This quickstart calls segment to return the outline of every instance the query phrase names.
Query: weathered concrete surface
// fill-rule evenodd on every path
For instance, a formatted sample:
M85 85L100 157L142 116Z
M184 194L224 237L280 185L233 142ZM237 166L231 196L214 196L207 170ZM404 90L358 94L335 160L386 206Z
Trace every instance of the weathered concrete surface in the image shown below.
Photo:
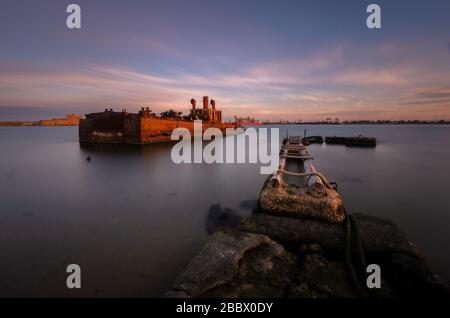
M240 232L228 230L216 232L207 241L203 247L176 281L171 292L167 293L165 297L207 297L219 296L224 297L282 297L290 281L289 274L295 272L296 257L285 250L282 246L264 235Z
M325 189L326 193L324 196L313 196L306 193L303 187L295 187L284 182L279 186L273 186L269 179L264 185L260 195L260 207L264 212L279 216L287 216L297 218L309 218L318 220L329 223L341 223L345 218L341 197L334 189Z

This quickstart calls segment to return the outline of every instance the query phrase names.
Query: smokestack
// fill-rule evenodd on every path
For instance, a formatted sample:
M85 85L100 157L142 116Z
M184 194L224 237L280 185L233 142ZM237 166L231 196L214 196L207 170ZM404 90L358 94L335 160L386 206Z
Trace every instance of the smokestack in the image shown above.
M215 105L216 107L215 102L215 100L211 99L210 103L211 103L212 110L215 110L216 109Z
M192 108L194 111L196 108L196 100L192 98L190 102L191 102Z
M203 99L203 109L208 109L208 100L209 100L208 96L204 96Z

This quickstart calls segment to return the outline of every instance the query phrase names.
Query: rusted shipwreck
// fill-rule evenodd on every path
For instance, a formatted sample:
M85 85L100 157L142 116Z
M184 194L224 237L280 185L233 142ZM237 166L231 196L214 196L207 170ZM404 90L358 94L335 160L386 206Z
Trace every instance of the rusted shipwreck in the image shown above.
M126 112L126 108L119 112L107 109L103 112L87 114L85 119L80 119L79 132L79 141L82 143L113 143L136 144L145 144L163 142L170 142L172 131L177 128L185 128L189 130L191 136L195 136L194 127L194 121L199 119L202 123L202 132L208 128L213 127L221 129L223 132L227 128L237 128L236 124L222 122L222 111L216 109L216 104L214 100L210 100L210 107L208 96L203 96L203 108L197 108L196 99L191 99L191 107L189 115L182 117L181 113L172 112L166 112L166 114L158 115L152 112L148 107L142 109L137 113Z

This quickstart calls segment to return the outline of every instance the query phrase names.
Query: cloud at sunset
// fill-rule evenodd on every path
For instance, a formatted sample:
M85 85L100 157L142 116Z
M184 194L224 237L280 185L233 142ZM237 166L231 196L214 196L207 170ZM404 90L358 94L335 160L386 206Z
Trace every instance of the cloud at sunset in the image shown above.
M172 108L186 112L192 97L199 99L204 95L213 96L228 118L237 115L259 116L263 119L323 119L330 116L346 119L427 119L450 118L450 94L448 83L450 76L450 59L445 38L441 39L439 32L417 44L417 39L400 37L401 30L394 29L393 35L374 36L374 42L366 39L372 35L360 25L361 30L346 37L338 33L332 38L331 30L322 33L291 30L296 24L289 26L289 34L285 35L283 25L270 26L278 18L262 19L270 12L256 11L227 30L220 27L223 22L219 17L208 32L195 20L183 28L184 18L177 22L174 16L167 25L163 20L155 32L154 20L140 20L139 6L134 5L121 16L125 26L114 33L109 22L90 24L78 34L73 35L65 30L52 31L55 37L53 41L38 29L33 37L43 37L43 44L29 40L30 51L36 48L36 55L18 50L30 35L25 33L19 45L14 36L21 38L22 29L18 21L1 21L9 28L1 34L6 45L0 52L0 107L43 107L80 112L98 111L108 107L135 110L142 106L149 106L157 112ZM96 14L117 17L120 13L116 3L100 14L97 7L81 1L81 5L88 12L87 18ZM58 12L50 9L49 24ZM250 14L244 7L242 15ZM168 9L160 4L162 12ZM238 34L237 25L243 31ZM75 45L69 51L68 44ZM135 20L130 18L136 12ZM48 6L55 3L49 0Z

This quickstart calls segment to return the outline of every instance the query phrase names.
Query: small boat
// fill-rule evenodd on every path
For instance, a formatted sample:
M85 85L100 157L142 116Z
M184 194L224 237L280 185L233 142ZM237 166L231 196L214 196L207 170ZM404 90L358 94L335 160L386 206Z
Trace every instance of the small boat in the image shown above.
M359 137L336 137L338 136L330 137L326 137L324 141L328 144L340 144L353 147L376 147L377 143L376 138L372 137L365 137L361 135L357 136Z
M322 144L324 142L322 136L307 136L309 137L305 137L302 139L302 143L305 145L314 144Z
M326 137L325 139L325 143L330 144L345 144L346 138L347 137L339 137L333 136L335 137Z
M354 137L346 138L345 146L360 147L376 147L376 138L370 137L366 137L359 135L358 137Z
M303 137L286 137L283 141L280 152L280 158L279 169L270 177L266 181L261 192L259 200L260 212L268 214L282 216L287 216L297 218L306 218L319 220L329 223L341 223L345 218L342 199L338 193L335 184L329 183L323 175L316 170L312 163L312 158L303 142Z

